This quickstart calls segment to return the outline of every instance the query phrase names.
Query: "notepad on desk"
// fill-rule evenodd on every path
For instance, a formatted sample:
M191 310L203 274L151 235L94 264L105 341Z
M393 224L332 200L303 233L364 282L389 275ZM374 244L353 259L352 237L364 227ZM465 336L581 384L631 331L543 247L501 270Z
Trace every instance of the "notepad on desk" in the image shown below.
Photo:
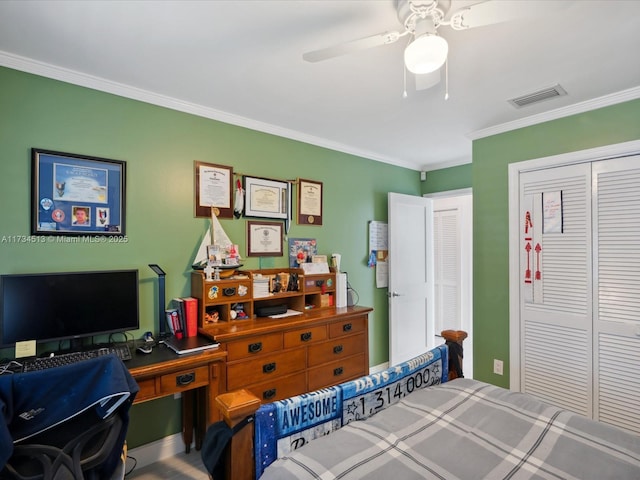
M186 337L179 339L173 336L164 339L164 343L171 349L179 355L204 351L218 347L219 343L209 339L199 336Z

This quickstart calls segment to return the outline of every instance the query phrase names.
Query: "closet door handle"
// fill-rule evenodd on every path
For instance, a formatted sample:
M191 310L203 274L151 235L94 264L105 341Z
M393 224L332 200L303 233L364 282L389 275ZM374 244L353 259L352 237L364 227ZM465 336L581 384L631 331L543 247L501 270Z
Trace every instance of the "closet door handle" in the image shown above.
M261 351L262 349L262 342L257 342L248 345L248 352L251 353L257 353Z
M271 362L273 363L270 363L263 365L263 373L267 374L270 373L274 372L276 369L276 362Z

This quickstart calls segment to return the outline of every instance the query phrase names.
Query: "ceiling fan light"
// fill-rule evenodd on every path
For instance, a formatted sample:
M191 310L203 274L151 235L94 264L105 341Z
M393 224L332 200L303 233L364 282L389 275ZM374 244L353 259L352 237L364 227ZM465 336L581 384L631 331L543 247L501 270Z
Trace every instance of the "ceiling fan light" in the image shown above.
M439 36L431 34L425 34L418 37L411 43L406 48L404 52L405 65L409 71L415 74L424 74L433 72L440 68L446 60L448 53L448 44L446 40Z

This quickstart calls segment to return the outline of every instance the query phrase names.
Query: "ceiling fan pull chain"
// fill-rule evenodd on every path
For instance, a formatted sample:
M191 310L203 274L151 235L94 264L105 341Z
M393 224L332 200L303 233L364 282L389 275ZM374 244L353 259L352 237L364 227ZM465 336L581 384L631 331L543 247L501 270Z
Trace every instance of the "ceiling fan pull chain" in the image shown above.
M448 85L448 57L445 61L445 98L444 96L445 101L448 100L449 96Z

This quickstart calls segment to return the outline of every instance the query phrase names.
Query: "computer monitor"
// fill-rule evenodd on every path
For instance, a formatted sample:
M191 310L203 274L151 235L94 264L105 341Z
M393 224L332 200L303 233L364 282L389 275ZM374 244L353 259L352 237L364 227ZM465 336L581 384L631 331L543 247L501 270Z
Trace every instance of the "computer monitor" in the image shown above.
M16 342L34 340L39 343L70 340L72 349L82 344L82 339L99 335L139 329L139 303L138 270L119 270L115 271L104 271L0 275L0 348L12 347Z

